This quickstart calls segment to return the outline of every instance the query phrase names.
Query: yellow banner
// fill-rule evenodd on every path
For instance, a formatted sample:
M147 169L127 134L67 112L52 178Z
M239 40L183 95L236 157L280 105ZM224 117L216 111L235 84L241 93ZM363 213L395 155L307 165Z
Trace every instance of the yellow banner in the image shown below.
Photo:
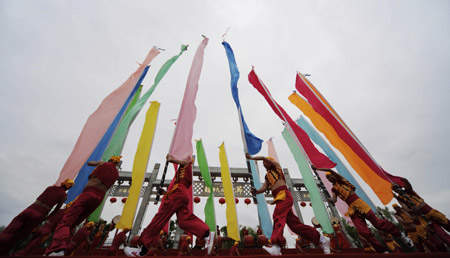
M236 241L240 241L240 236L238 226L238 221L235 200L231 179L231 176L229 167L225 147L223 142L219 148L219 157L221 168L221 176L226 204L227 231L229 237Z
M383 204L387 204L392 200L393 196L390 183L379 176L343 141L339 136L334 129L321 115L316 112L309 103L295 93L294 93L289 96L289 100L301 110L311 121L318 130L323 133L331 144L342 153L352 167L371 188L382 202Z
M133 224L134 219L139 199L141 188L143 184L153 140L160 105L157 101L153 101L150 106L147 112L144 125L138 145L134 160L132 171L132 184L130 187L128 196L122 212L121 218L116 227L120 229L125 228L131 228Z

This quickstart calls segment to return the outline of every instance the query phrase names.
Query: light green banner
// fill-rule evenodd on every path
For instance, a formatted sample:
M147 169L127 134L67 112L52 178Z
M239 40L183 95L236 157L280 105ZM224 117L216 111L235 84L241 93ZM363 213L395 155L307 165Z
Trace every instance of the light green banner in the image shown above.
M210 189L210 193L204 208L205 218L205 222L209 227L211 232L215 232L216 230L215 212L214 201L213 187L209 169L207 161L202 142L202 140L198 140L196 144L197 155L197 159L202 177L204 181L206 186Z
M311 201L314 214L321 226L324 233L332 234L334 231L329 218L318 188L314 179L307 161L302 152L297 145L295 141L289 132L285 129L282 133L283 137L287 143L297 163L305 185L310 195L310 199Z

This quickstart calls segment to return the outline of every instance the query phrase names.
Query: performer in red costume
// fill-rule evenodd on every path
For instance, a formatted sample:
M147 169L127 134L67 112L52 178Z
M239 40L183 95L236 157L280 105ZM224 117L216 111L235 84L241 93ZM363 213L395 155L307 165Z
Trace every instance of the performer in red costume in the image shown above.
M74 185L74 180L67 179L59 186L53 186L47 187L41 195L37 198L35 202L14 218L11 222L0 234L0 255L8 255L9 251L16 243L29 234L47 218L52 216L59 211L62 205L67 198L66 191ZM55 209L48 215L49 213L56 204Z
M107 256L117 256L117 255L119 248L122 244L125 246L127 245L126 239L127 237L126 235L129 231L130 233L130 228L123 228L122 231L115 236L110 247L108 251Z
M13 256L25 256L29 254L33 250L37 248L49 238L54 231L57 225L61 220L63 218L64 214L69 208L73 202L69 202L71 203L67 203L65 207L57 212L53 215L48 218L44 225L43 225L33 234L32 238L27 246L23 249L13 254Z
M89 222L76 232L71 241L71 245L70 247L65 249L65 251L67 254L67 256L73 256L73 255L77 249L82 249L82 247L91 243L90 238L89 238L92 231L94 229L95 223L91 221L92 222Z
M192 161L186 161L176 160L168 154L166 158L168 162L179 164L179 168L175 175L175 182L171 190L164 195L164 200L161 207L150 223L143 231L140 238L144 246L143 245L142 249L127 247L123 250L127 256L138 256L153 255L154 251L150 249L154 240L158 237L159 233L170 219L172 215L176 213L179 227L195 235L199 238L205 238L205 242L207 243L207 255L211 255L214 239L214 232L210 233L209 228L205 223L188 210L188 195L187 191L192 183Z
M178 257L184 256L188 254L191 256L192 256L192 254L191 250L189 246L191 243L191 238L189 235L184 242L181 244L178 255Z
M230 250L230 254L228 255L233 256L241 256L239 251L238 248L239 242L237 241L235 241L233 246L232 246Z
M91 243L89 249L90 250L94 249L99 248L100 242L101 244L104 233L105 225L104 223L99 226L99 227L93 238Z
M120 164L120 160L121 156L112 156L107 162L101 161L89 161L88 165L97 167L93 171L89 176L89 180L81 194L77 198L69 210L64 216L62 220L58 225L55 231L52 242L45 252L46 255L57 256L63 256L65 249L70 248L72 236L72 229L78 225L90 215L101 203L107 190L114 184L118 177L118 171L116 167Z
M363 200L359 198L355 192L355 187L343 177L334 171L326 168L324 169L317 169L323 171L327 171L326 176L329 181L333 184L332 193L332 199L329 199L329 202L334 204L337 200L338 196L348 204L348 212L346 213L351 219L359 234L365 238L378 253L383 253L388 251L374 236L371 232L366 223L367 218L375 228L386 233L390 234L395 237L399 237L406 246L413 246L412 241L400 232L398 228L392 223L384 219L380 220L371 209ZM317 170L313 165L312 169Z
M266 171L265 181L261 188L257 190L253 188L252 190L254 194L259 194L264 193L267 189L271 189L274 199L272 203L276 205L273 215L273 229L270 241L273 245L272 247L263 246L263 249L271 255L282 255L281 248L283 241L283 230L286 223L293 232L310 241L317 246L321 246L326 254L330 254L330 238L323 236L313 227L303 224L299 219L292 211L293 199L291 194L286 185L285 178L280 165L273 158L260 156L253 157L247 153L246 155L247 159L256 160L262 160Z

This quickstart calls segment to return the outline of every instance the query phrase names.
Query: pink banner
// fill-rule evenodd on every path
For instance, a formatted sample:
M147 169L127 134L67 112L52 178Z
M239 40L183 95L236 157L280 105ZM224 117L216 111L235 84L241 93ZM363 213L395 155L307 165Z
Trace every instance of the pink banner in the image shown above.
M55 184L58 185L66 179L74 179L83 165L91 154L111 124L141 76L142 73L149 64L160 52L153 47L143 62L139 67L124 83L105 98L95 112L90 115L76 143L72 152L66 161Z
M306 153L307 157L314 166L322 168L333 168L336 164L330 160L327 156L317 150L307 134L299 127L285 111L272 97L268 90L252 69L248 76L249 81L264 97L273 110L283 121L287 123L294 133L293 138L297 138L301 146Z
M272 138L270 139L266 142L268 145L268 155L273 158L279 163L279 161L278 157L274 148L274 144L273 143Z
M178 118L177 123L169 153L177 160L190 160L193 153L192 139L193 133L193 127L196 116L196 110L195 101L198 88L198 84L203 64L204 50L208 43L208 38L205 37L199 45L194 57L191 67L186 86L183 100Z

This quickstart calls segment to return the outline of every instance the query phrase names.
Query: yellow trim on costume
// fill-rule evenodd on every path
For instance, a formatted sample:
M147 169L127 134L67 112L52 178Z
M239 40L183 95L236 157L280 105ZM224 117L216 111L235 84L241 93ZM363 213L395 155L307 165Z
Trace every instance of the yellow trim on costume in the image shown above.
M278 201L284 201L286 198L286 194L285 190L280 190L282 191L279 191L271 203L271 205L275 204Z
M355 213L364 214L368 213L371 209L364 201L359 198L354 201L348 206L348 211L344 214L347 216L351 216L355 214Z

